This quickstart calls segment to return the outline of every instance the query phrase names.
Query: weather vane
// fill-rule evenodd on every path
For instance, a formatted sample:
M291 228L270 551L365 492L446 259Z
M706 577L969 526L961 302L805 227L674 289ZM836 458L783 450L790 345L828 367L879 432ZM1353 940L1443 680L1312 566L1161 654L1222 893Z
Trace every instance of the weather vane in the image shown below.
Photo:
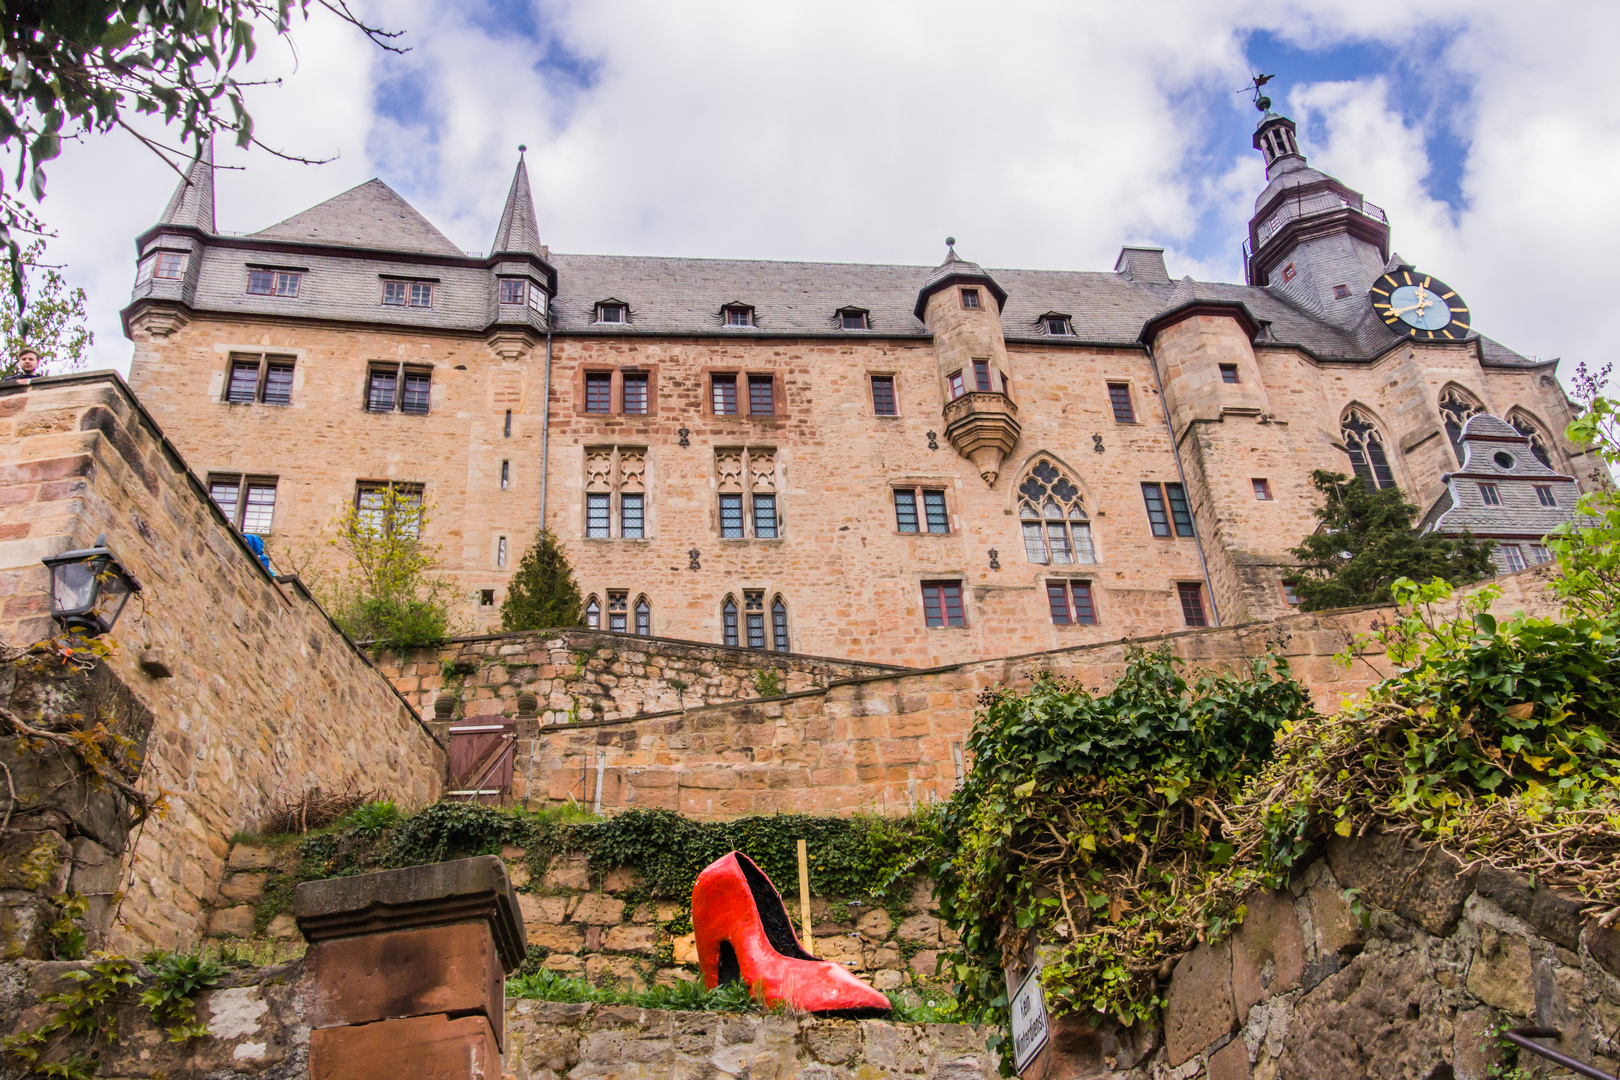
M1270 98L1262 93L1261 88L1268 82L1275 77L1275 74L1257 74L1252 77L1252 86L1246 87L1235 92L1240 93L1252 93L1255 107L1263 113L1268 111L1272 103Z

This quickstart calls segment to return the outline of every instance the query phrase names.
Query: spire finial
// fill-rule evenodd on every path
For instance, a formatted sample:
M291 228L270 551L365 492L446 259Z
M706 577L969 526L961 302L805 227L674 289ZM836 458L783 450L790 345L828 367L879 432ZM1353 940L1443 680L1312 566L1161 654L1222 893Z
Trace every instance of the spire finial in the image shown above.
M518 149L521 155L526 153L527 146L523 144L519 144Z
M1239 93L1248 92L1252 93L1255 106L1263 114L1269 111L1272 103L1270 98L1261 92L1261 88L1268 82L1275 77L1275 74L1254 74L1252 78L1252 86L1239 91Z

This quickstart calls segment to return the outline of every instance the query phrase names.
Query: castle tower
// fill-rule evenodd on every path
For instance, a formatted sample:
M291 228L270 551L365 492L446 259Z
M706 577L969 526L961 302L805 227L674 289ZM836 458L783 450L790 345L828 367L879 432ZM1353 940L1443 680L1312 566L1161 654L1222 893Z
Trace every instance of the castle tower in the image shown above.
M1345 329L1357 329L1368 317L1367 288L1382 273L1389 258L1389 226L1383 211L1337 180L1309 166L1298 145L1294 121L1269 111L1270 100L1262 96L1256 104L1264 110L1252 143L1265 157L1268 185L1258 197L1246 247L1246 271L1249 284L1274 289L1323 320Z
M995 485L1004 458L1015 447L1021 432L1012 395L1011 370L1001 325L1001 311L1008 293L981 266L961 259L954 250L954 238L947 238L948 254L921 289L913 312L932 332L944 407L945 435L957 452L972 462L988 485Z

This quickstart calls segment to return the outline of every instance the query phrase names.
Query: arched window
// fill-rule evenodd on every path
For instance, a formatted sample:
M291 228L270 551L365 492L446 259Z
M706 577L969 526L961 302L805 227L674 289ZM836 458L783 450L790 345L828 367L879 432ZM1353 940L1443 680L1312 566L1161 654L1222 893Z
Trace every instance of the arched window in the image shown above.
M1440 396L1439 407L1444 425L1459 465L1463 458L1461 442L1462 433L1467 420L1483 411L1479 403L1457 387L1448 387Z
M738 608L733 596L727 595L723 601L722 608L724 644L728 646L737 646L739 642Z
M651 606L645 595L638 597L635 608L635 634L642 636L651 636Z
M773 601L771 611L772 618L773 646L776 652L789 652L789 646L787 608L782 597L778 594Z
M1095 557L1089 518L1083 506L1083 496L1078 486L1046 457L1037 460L1017 489L1020 497L1019 512L1028 561L1041 564L1095 563Z
M1516 413L1508 419L1512 427L1529 440L1531 452L1540 463L1549 468L1554 468L1547 437L1538 425L1523 414Z
M596 597L592 595L588 599L585 609L586 627L593 630L599 630L601 626L601 611L599 603Z
M1396 487L1381 436L1369 417L1360 410L1353 407L1346 410L1341 425L1341 435L1355 475L1363 480L1370 491Z

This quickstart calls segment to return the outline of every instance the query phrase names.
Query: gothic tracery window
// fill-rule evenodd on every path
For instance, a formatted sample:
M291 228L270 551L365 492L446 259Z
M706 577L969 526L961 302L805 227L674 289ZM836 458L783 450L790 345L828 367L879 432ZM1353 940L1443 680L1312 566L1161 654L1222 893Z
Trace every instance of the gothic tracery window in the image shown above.
M1020 498L1019 514L1028 561L1040 564L1095 563L1090 523L1079 487L1046 457L1038 459L1018 488Z
M1535 422L1520 414L1511 415L1509 422L1514 429L1529 440L1531 452L1540 463L1549 468L1554 468L1546 435Z
M1443 392L1439 400L1439 407L1445 428L1457 459L1460 465L1463 459L1461 440L1463 429L1469 418L1480 414L1483 410L1479 403L1456 387L1450 387Z
M1358 408L1346 409L1341 425L1341 435L1355 475L1363 480L1370 491L1396 487L1381 435L1369 417Z

